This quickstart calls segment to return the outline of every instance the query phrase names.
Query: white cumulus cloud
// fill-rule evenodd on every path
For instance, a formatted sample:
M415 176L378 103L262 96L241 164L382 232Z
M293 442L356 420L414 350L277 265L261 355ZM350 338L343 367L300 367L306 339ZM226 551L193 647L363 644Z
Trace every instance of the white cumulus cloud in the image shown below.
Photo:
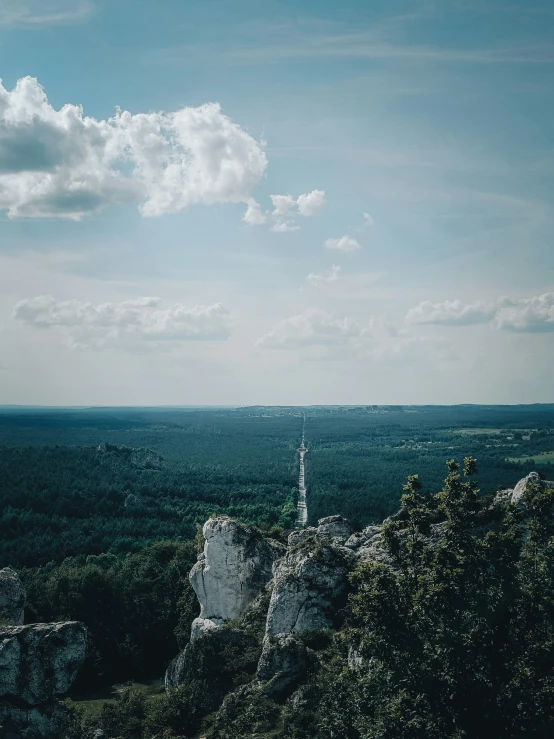
M325 246L327 249L340 251L347 252L353 251L362 247L357 240L347 235L338 238L334 239L327 239L325 242Z
M554 291L535 297L518 299L500 307L495 318L495 324L497 328L521 332L554 332Z
M310 346L339 346L347 344L350 340L362 337L366 331L349 317L339 318L325 311L315 310L309 310L302 313L280 321L270 332L256 341L256 345L265 348L296 348Z
M435 303L424 301L417 306L409 310L406 317L408 323L454 325L466 325L486 323L493 319L496 313L496 305L482 302L466 303L460 300L446 301Z
M247 207L242 219L246 223L250 225L263 225L266 220L266 216L262 213L260 205L255 199L251 198L247 202Z
M312 285L319 287L324 287L336 282L340 279L340 274L341 270L340 266L333 265L330 270L327 270L323 273L311 273L307 275L306 280Z
M325 203L325 191L316 189L309 193L301 194L297 199L296 203L298 208L299 214L305 217L310 217L316 215L323 207Z
M316 215L325 205L325 191L316 189L309 193L300 194L296 200L291 194L274 194L269 196L273 205L273 209L269 214L273 222L270 229L275 232L285 232L299 230L300 227L295 220L298 216L309 217Z
M424 301L409 310L406 317L407 322L412 323L458 326L487 323L498 329L532 333L554 331L554 291L540 295L527 298L517 298L503 297L491 302L482 302L466 303L460 300L437 302Z
M166 308L161 307L161 299L156 297L143 297L124 301L95 304L78 300L59 301L49 294L19 301L14 307L13 316L16 320L33 327L44 329L61 327L67 330L70 346L97 348L112 345L123 346L127 343L148 341L153 342L199 340L225 340L230 334L231 316L227 308L220 303L207 306L200 305L189 307L176 303Z
M260 145L247 132L224 115L216 102L175 111L133 114L118 110L112 119L100 120L86 116L80 106L67 104L57 111L51 106L43 89L35 78L27 77L19 80L11 92L0 85L0 209L6 209L10 217L60 217L78 219L111 204L135 202L144 216L155 216L179 211L194 203L250 202L251 192L265 172L268 160Z

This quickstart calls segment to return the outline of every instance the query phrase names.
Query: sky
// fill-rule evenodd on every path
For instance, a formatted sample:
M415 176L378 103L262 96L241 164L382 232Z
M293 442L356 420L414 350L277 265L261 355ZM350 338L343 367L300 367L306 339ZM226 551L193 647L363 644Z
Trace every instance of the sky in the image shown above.
M68 405L429 404L554 402L554 331L554 40L554 8L549 0L207 0L0 0L0 404Z

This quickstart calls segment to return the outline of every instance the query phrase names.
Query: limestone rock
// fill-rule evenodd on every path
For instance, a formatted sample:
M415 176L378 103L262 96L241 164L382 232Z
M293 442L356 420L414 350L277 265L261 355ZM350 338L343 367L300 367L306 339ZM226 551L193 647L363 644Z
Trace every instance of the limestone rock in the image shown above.
M375 525L370 525L360 532L355 532L348 538L344 544L344 546L355 550L369 542L374 537L381 532L381 526Z
M3 699L0 703L0 736L4 739L77 739L82 736L77 723L68 712L64 704L57 700L52 700L38 707L34 706L24 707L14 704L9 700Z
M165 464L164 458L158 453L148 449L133 449L130 454L129 459L131 466L143 469L147 469L160 470L164 468Z
M259 681L264 682L263 691L266 695L272 696L277 695L294 686L306 675L309 662L309 651L301 640L295 638L289 634L278 634L272 637L268 636L265 638L256 676Z
M307 528L300 529L293 531L289 534L287 542L288 546L288 550L300 544L307 539L317 534L317 529L314 527L305 527Z
M392 565L393 561L388 551L383 545L381 533L379 533L366 540L357 550L356 554L361 562L373 561L388 565Z
M339 515L333 515L319 520L317 531L320 536L326 536L330 537L333 543L340 544L344 544L351 535L353 531L353 528L348 520Z
M97 452L101 454L110 454L120 457L125 460L132 466L139 469L145 469L160 470L165 467L165 460L160 454L149 449L141 448L134 448L102 442L97 448Z
M550 489L554 488L554 481L543 481L537 472L533 471L519 481L513 489L507 489L499 491L494 498L493 505L506 502L516 504L523 504L523 497L528 483L540 484L545 488Z
M187 646L171 664L167 670L165 679L166 689L170 690L182 684L195 680L206 682L209 687L210 710L217 709L226 693L236 685L237 676L254 675L260 654L259 640L241 630L227 627L214 630L191 642Z
M18 574L11 567L7 567L0 570L0 627L5 624L8 625L22 625L24 621L25 590Z
M285 556L276 563L274 570L274 584L269 607L266 625L266 637L281 634L300 634L308 630L328 628L332 626L336 613L337 603L345 593L347 584L347 573L355 557L352 551L341 546L332 545L317 533L288 552Z
M225 624L241 616L253 600L261 594L267 583L271 580L273 563L284 553L285 549L281 544L272 540L267 540L256 530L240 524L226 516L220 516L208 520L205 524L203 530L205 541L204 551L189 574L189 579L200 603L200 615L193 623L190 639L194 639L209 630Z
M36 624L24 626L8 626L0 628L0 700L8 697L12 700L32 706L47 702L57 695L66 693L73 682L86 656L86 636L84 627L79 622L60 622L62 623Z

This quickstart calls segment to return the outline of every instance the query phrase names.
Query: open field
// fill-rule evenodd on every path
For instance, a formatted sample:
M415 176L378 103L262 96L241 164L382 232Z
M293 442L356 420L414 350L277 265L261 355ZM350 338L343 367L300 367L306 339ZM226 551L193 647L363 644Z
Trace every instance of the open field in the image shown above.
M534 455L530 455L519 457L510 457L507 461L519 464L525 464L534 461L535 464L543 464L554 463L554 451L546 451Z

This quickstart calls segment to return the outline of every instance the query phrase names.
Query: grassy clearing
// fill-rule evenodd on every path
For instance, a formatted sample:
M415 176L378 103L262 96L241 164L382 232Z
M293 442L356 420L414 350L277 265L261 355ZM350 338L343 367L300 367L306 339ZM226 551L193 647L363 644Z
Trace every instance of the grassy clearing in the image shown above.
M144 693L148 699L164 693L164 682L162 678L157 679L145 682L137 682L114 685L104 691L92 695L86 698L77 698L71 699L71 704L77 707L85 718L96 718L100 713L105 702L114 703L118 695L127 690L136 690Z
M545 464L549 462L554 462L554 451L548 451L546 452L542 452L535 455L529 455L518 457L513 457L507 458L507 461L515 463L526 463L533 460L537 464Z
M449 433L456 433L462 435L474 436L479 435L493 435L497 436L502 434L505 435L510 436L516 433L522 434L522 440L529 440L530 436L530 432L537 429L521 428L508 429L506 428L494 428L474 427L472 428L462 428L452 429Z

